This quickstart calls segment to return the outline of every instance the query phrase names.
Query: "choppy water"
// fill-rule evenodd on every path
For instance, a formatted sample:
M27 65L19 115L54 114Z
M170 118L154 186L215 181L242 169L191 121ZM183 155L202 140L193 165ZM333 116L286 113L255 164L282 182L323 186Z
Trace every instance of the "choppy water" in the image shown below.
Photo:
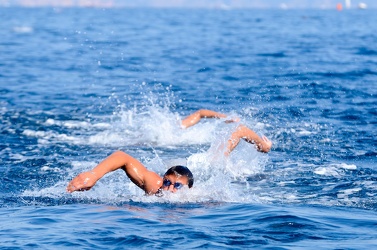
M377 246L377 187L377 86L377 43L376 16L374 10L341 12L312 10L239 10L65 9L33 9L1 8L0 13L0 129L0 219L0 245L4 248L20 249L37 248L163 248L170 247L193 248L370 249ZM194 188L160 198L146 196L132 184L122 172L109 173L91 191L71 194L65 192L66 183L79 172L89 169L118 148L139 159L149 168L161 174L172 164L185 164L193 171L195 178ZM179 129L179 120L199 108L210 108L239 118L258 133L267 136L275 143L269 155L258 153L250 144L242 143L226 161L217 150L235 125L216 120L207 120L188 130Z

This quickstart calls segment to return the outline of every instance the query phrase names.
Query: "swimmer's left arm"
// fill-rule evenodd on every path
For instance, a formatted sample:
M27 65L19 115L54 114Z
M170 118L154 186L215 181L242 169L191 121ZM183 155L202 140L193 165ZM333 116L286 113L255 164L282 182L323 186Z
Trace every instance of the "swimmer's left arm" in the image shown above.
M181 123L182 128L187 128L192 126L198 123L201 119L202 118L226 118L227 116L227 115L217 112L210 110L205 109L201 109L197 111L183 119Z

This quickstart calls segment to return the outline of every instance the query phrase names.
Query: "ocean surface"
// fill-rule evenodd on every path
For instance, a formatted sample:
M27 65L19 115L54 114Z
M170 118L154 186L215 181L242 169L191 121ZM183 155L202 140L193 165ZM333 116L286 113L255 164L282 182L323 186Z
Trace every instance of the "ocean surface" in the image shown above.
M377 247L377 10L245 10L46 8L0 8L0 249L9 249L231 249L372 249ZM138 159L149 169L162 175L171 165L184 164L191 169L195 178L194 187L161 197L147 196L130 182L122 170L109 173L90 191L68 194L64 187L77 174L92 168L115 150L122 150ZM223 119L206 119L186 130L180 129L180 119L199 109L211 109L235 117L261 135L266 135L274 144L269 154L258 153L253 145L242 141L228 159L223 156L221 147L237 124L226 124Z

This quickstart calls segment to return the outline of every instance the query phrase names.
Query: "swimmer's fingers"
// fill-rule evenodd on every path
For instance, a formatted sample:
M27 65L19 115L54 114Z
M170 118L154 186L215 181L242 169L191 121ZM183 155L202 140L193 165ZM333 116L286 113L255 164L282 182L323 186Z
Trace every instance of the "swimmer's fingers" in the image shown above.
M272 145L271 139L270 141L266 136L262 136L263 141L271 145Z
M93 174L92 172L83 172L75 177L67 186L66 191L67 189L67 192L71 193L75 191L85 191L91 189L95 184L97 180Z
M270 140L265 136L262 137L263 142L264 140L263 151L267 153L268 152L269 152L272 146L272 144L271 140Z

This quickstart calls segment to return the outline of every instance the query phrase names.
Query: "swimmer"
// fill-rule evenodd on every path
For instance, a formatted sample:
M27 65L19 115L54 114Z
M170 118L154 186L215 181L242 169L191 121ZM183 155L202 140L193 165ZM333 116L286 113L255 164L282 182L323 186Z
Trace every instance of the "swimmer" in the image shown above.
M124 170L127 175L132 182L144 191L146 195L154 195L161 196L163 190L175 193L184 186L192 187L194 182L193 174L186 166L176 166L172 167L161 177L156 173L147 169L141 162L122 151L116 151L100 163L90 171L80 173L69 183L66 189L69 193L77 191L84 191L89 190L103 177L108 173L120 169ZM258 151L266 153L270 151L272 143L266 136L260 137L252 130L241 124L237 126L236 130L232 134L228 141L227 148L224 154L227 156L232 152L242 139L249 143L255 144ZM200 110L182 120L182 127L187 128L197 124L201 118L226 118L226 115L210 110ZM230 122L239 122L236 120L227 120Z
M240 124L235 130L232 134L228 141L227 148L224 154L227 156L230 154L239 143L241 139L242 139L251 144L255 144L256 148L259 152L268 153L272 146L272 142L265 136L260 137L252 130L244 125ZM181 121L181 127L185 129L195 125L195 124L199 123L202 118L227 118L227 115L217 112L210 110L205 109L201 109L193 113L188 116ZM239 122L240 121L239 117L234 119L229 119L224 121L227 123Z
M162 190L175 193L184 186L192 187L194 182L193 176L190 170L184 166L176 166L172 167L165 173L163 177L152 171L149 171L141 162L129 155L121 151L116 151L100 163L90 171L81 173L74 178L68 185L66 189L69 193L76 191L83 191L90 190L96 183L100 179L105 175L110 172L120 169L124 170L131 181L140 188L145 191L145 195L155 195L159 196L162 195Z
M184 186L192 187L194 182L193 174L191 172L186 166L176 166L172 167L161 177L156 173L147 169L141 162L129 155L121 151L116 151L100 163L93 169L90 171L81 173L74 178L67 186L67 191L71 193L75 191L83 191L90 190L96 183L100 179L105 175L110 172L120 169L124 170L131 181L140 188L146 192L144 194L162 196L162 190L175 193ZM261 139L255 132L243 125L239 125L229 138L227 148L224 153L227 157L238 144L241 139L256 145L258 151L266 153L271 149L272 144L270 140L264 136Z

